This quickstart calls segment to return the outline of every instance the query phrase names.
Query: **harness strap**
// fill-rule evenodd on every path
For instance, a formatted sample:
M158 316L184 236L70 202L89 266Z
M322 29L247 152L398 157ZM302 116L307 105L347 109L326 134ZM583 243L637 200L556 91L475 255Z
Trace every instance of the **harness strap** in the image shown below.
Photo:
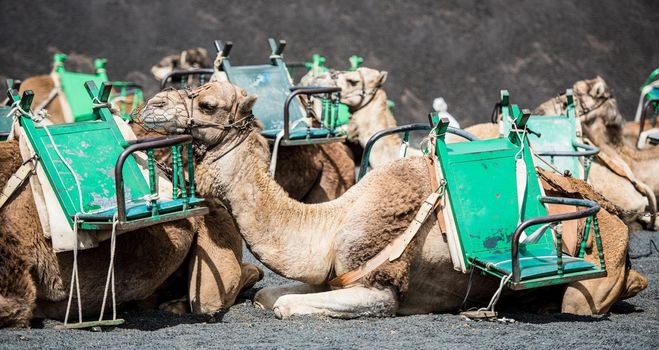
M396 260L400 257L426 220L430 217L430 213L438 207L440 198L443 196L443 191L434 190L424 201L416 215L408 227L402 234L398 236L376 255L356 269L343 274L329 281L328 284L333 287L342 287L352 284L373 271L387 261L391 262Z
M636 178L632 171L626 163L617 162L612 158L603 152L599 152L596 156L605 166L616 174L630 181L637 191L642 194L648 199L648 203L650 207L651 218L650 221L650 225L654 226L657 214L657 204L654 192L648 185L636 179Z
M9 178L0 195L0 207L1 209L9 199L22 185L31 175L35 173L36 165L36 159L33 157L24 162L22 166Z

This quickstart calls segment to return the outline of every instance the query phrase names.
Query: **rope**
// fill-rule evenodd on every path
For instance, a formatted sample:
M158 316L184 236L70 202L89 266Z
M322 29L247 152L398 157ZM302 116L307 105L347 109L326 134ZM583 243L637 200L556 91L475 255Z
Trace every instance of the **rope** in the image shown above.
M78 316L78 323L82 323L82 309L80 291L77 256L79 243L78 238L78 222L79 214L76 214L74 218L74 231L73 233L76 241L74 247L74 256L70 287L69 295L68 299L67 306L64 323L66 326L68 323L68 319L72 300L74 285L75 283L77 296Z
M511 279L512 275L513 274L510 274L501 279L501 281L499 287L492 297L487 307L478 309L479 313L481 311L490 311L495 312L494 308L500 297L502 291L507 282Z
M110 250L110 260L106 280L102 304L100 313L99 318L99 322L103 320L103 319L109 286L111 281L113 316L112 320L116 320L116 304L115 281L114 260L115 256L116 236L116 226L118 222L118 216L116 212L113 217L112 231L111 235Z

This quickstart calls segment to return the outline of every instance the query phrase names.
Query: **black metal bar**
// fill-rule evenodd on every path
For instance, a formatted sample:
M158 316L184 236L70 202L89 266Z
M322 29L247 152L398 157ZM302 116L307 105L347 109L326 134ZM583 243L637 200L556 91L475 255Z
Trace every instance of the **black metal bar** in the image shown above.
M123 167L126 160L133 153L137 151L146 150L152 148L160 148L169 147L178 144L192 142L192 135L178 135L176 136L134 140L128 144L130 145L122 151L117 160L115 167L115 181L118 218L119 222L126 222L126 212L125 195L123 183Z
M432 129L432 125L425 123L412 123L414 124L409 124L381 130L375 133L367 142L364 148L364 150L357 179L359 180L364 176L368 169L370 153L374 145L380 138L394 134L415 131L428 131ZM470 141L478 140L478 138L472 134L464 130L451 127L448 127L447 132L464 138Z
M572 145L576 148L580 148L585 150L583 151L542 151L537 153L538 156L550 156L567 157L571 157L592 156L598 154L600 150L597 147L585 144L579 143L575 143Z
M199 76L204 75L211 75L215 72L213 68L196 68L198 69L180 70L175 70L167 74L160 82L160 90L162 91L166 86L168 81L172 80L172 81L176 78L186 77L191 75L195 75Z
M645 101L641 115L640 121L639 132L636 143L637 148L641 137L641 135L644 129L644 126L646 118L646 114L650 107L653 102L658 102L655 100L650 99Z
M582 199L555 197L548 197L544 196L539 198L541 202L546 203L564 205L571 205L585 207L589 208L583 211L538 217L526 220L517 226L513 235L512 242L512 283L519 283L521 278L521 273L519 263L519 240L521 235L525 229L531 226L553 222L573 220L588 217L597 213L600 208L599 204L593 201Z
M32 90L28 90L24 92L20 101L20 106L24 111L29 112L34 96L34 94Z
M289 127L290 129L289 120L290 118L289 107L294 98L299 95L312 95L330 93L336 93L341 91L341 87L291 87L291 93L287 97L285 101L284 108L284 140L289 140Z
M229 57L229 55L233 45L234 44L230 41L225 42L221 40L215 40L214 43L217 52L220 53L222 57Z

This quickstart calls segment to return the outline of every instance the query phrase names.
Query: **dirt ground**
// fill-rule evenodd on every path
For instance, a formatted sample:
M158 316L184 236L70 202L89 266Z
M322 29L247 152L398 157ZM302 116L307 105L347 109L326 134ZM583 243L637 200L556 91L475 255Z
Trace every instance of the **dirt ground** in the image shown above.
M118 328L97 332L83 330L65 331L52 329L58 322L47 320L30 330L0 330L0 349L94 348L99 347L111 349L144 348L238 348L243 349L260 348L405 348L445 348L494 349L517 348L552 349L559 347L566 349L582 348L603 349L659 349L659 232L638 232L632 234L630 249L633 267L647 276L650 281L649 287L639 295L626 301L617 303L609 315L594 317L582 317L560 314L536 314L508 312L499 315L516 321L512 323L470 321L453 314L435 314L376 319L339 320L321 317L298 317L284 321L275 319L271 312L254 308L250 301L257 289L291 282L264 268L266 274L264 280L243 294L237 304L224 313L208 316L185 315L181 317L161 311L123 311L120 316L126 319L126 324ZM254 258L248 253L246 259L256 263Z

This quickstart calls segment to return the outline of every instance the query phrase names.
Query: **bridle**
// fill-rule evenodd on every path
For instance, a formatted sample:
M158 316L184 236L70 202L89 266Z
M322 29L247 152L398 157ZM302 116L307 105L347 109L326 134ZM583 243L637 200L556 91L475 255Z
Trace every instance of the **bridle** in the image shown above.
M194 100L202 92L211 88L207 84L191 89L177 90L172 87L167 88L176 93L185 108L186 116L185 128L180 131L185 134L191 134L195 129L208 128L221 129L222 133L219 139L223 139L231 129L235 129L240 132L250 129L255 118L252 113L244 117L237 120L235 119L238 111L239 103L238 99L239 95L237 88L232 85L233 89L233 101L229 114L229 122L221 124L199 119L194 117ZM223 157L244 142L248 137L250 133L245 133L242 139L222 154L213 158L213 162ZM209 150L213 149L217 144L209 148L195 143L196 147L199 151L196 156L202 159ZM190 100L189 107L186 103L186 98Z
M609 100L613 98L612 94L610 92L606 92L603 96L598 97L594 97L586 93L582 93L576 92L574 95L577 102L581 110L579 117L581 117L583 122L588 122L591 118L589 114L597 110L605 104ZM560 97L566 96L564 92L554 98L554 108L560 113L562 112L564 104ZM582 97L584 96L588 96L598 101L593 107L587 107L584 103Z
M376 94L381 87L381 83L371 89L366 89L366 81L362 73L358 68L357 73L359 74L361 83L361 89L345 95L342 95L342 98L349 98L353 96L360 96L360 100L356 107L351 107L351 112L364 108L374 100ZM337 82L339 73L344 73L342 72L334 71L330 74L331 80L335 81L335 85L338 86ZM368 100L364 103L367 98L368 96Z

